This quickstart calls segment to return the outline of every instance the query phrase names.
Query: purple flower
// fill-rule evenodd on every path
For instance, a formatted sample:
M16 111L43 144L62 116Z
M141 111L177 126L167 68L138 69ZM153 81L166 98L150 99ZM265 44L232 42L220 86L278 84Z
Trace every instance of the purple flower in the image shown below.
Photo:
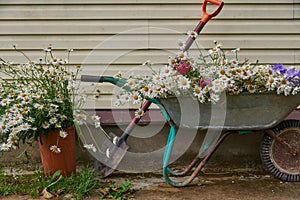
M290 69L286 72L287 78L294 86L299 85L300 71L298 71L294 69Z
M294 78L296 75L297 71L294 69L290 69L286 71L287 77L290 78Z
M285 74L287 70L283 64L274 64L276 65L272 66L272 68L275 72L279 72L281 74Z

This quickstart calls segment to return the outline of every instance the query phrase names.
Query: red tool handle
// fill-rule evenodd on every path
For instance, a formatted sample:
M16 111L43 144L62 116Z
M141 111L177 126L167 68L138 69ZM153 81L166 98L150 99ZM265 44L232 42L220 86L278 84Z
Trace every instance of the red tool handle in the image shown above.
M204 2L202 6L202 11L203 15L200 22L196 27L194 30L197 34L199 34L207 22L211 19L219 14L223 7L224 4L225 3L220 0L204 0ZM218 8L212 13L208 14L206 10L207 6L207 3L210 3L218 6ZM187 40L184 48L183 51L187 51L190 47L194 41L196 39L193 37L189 37L188 40Z
M222 9L224 4L225 3L219 0L205 0L202 6L203 17L202 17L201 21L205 23L209 21L212 18L218 15ZM208 2L212 4L217 5L218 7L213 13L209 14L208 14L206 10L207 4Z

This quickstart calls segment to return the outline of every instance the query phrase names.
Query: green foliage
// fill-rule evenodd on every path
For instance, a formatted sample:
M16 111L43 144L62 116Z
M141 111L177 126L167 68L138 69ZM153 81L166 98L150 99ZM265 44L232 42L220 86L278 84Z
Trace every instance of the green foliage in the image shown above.
M102 197L102 198L106 199L105 198L121 200L125 199L129 199L133 197L135 190L134 192L133 185L129 182L128 181L120 185L116 184L111 184L106 188L102 191L103 196Z
M120 185L112 184L105 186L107 184L102 184L98 174L96 174L90 167L86 167L77 175L65 178L61 175L59 170L51 177L42 175L44 173L37 173L29 175L25 175L15 174L9 175L0 167L0 197L3 196L25 194L30 194L33 198L37 198L42 195L44 199L49 199L55 197L62 197L67 195L73 199L79 200L92 194L97 196L100 195L99 198L120 199L127 199L133 196L133 185L129 182Z

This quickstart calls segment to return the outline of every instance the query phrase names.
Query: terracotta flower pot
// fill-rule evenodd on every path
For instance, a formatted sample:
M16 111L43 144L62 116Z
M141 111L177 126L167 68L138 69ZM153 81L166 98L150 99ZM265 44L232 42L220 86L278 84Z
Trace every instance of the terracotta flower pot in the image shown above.
M73 127L66 130L68 136L65 138L59 137L59 130L53 131L54 132L49 132L48 136L42 135L39 141L39 145L41 158L44 169L44 175L53 175L57 170L61 170L62 176L67 177L76 173L76 145L75 134L75 130ZM50 150L52 145L57 145L60 149L60 153L56 153ZM59 140L58 142L57 144L57 140Z

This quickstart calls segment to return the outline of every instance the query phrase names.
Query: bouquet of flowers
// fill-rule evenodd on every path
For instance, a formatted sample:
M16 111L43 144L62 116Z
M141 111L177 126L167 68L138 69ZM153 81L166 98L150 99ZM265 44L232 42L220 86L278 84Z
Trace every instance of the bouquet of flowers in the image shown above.
M201 103L214 103L218 102L221 93L225 92L230 95L235 95L243 92L254 93L275 92L278 94L293 95L299 92L300 80L300 72L293 67L287 68L281 64L271 65L255 63L251 65L248 60L239 60L238 54L240 50L239 48L233 50L229 52L223 51L221 43L214 41L215 46L205 54L200 51L198 58L193 58L188 51L183 51L185 43L181 41L179 43L180 49L179 53L174 57L170 57L168 64L164 66L158 71L153 70L150 63L146 62L144 65L150 68L153 73L151 76L137 76L133 75L129 77L124 77L120 74L117 76L128 81L126 85L131 88L131 92L121 91L117 96L116 104L122 104L126 102L140 103L144 100L146 96L152 98L166 98L170 96L191 95L198 99ZM196 33L189 32L189 37L196 37ZM137 111L135 115L142 115L142 113Z

